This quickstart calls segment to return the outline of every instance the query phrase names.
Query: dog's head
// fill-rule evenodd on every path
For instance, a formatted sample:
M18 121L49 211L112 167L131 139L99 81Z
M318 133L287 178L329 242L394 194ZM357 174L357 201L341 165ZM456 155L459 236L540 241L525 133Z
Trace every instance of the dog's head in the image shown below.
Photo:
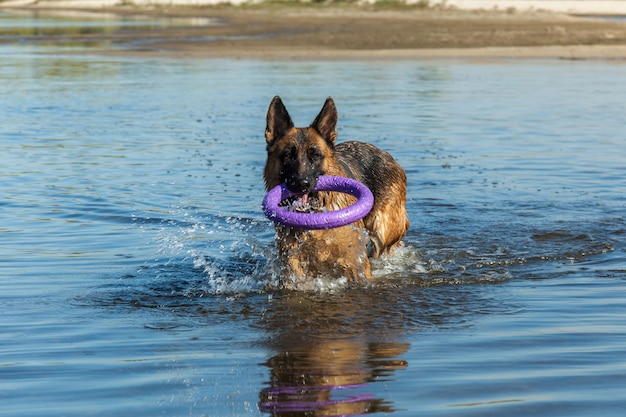
M276 96L271 102L267 114L267 124L265 132L268 156L265 172L265 182L268 189L284 182L291 192L306 195L314 190L317 184L318 176L326 174L328 161L333 158L334 146L336 138L337 111L333 100L329 97L324 104L321 110L309 127L305 128L296 128L280 97Z

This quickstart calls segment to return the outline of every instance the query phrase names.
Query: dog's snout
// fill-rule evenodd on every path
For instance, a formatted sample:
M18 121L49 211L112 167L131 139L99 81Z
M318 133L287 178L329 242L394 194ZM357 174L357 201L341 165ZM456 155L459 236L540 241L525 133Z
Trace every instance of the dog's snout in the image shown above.
M298 184L302 191L306 191L309 189L310 185L310 181L307 179L302 179Z
M309 178L298 177L294 177L286 181L288 186L289 190L295 193L309 193L313 191L317 182Z

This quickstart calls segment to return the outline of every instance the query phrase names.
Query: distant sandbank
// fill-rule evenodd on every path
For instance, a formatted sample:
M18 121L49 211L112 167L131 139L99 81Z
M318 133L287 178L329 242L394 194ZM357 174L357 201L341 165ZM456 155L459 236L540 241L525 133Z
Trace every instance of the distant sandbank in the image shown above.
M336 4L292 5L271 3L258 5L228 6L205 6L215 0L199 1L204 7L174 6L147 0L140 0L118 7L119 0L72 0L50 1L13 0L0 3L0 9L80 10L161 17L207 17L216 24L139 28L102 33L48 34L39 36L36 41L109 41L116 46L100 53L165 55L185 57L227 57L325 59L353 58L359 59L412 58L466 58L495 57L583 59L598 58L626 59L626 20L612 20L533 10L522 11L504 7L509 1L492 2L503 6L486 10L463 10L452 7L395 6ZM568 3L604 3L600 1L577 0ZM535 3L555 3L556 0ZM613 1L620 6L625 1ZM474 1L487 4L486 0Z

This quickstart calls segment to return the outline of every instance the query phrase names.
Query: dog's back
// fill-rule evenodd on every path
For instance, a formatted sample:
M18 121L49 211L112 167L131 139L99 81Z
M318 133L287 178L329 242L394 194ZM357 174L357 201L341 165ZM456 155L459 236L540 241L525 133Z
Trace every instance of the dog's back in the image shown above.
M406 210L406 173L390 154L368 143L351 141L339 144L335 148L335 156L346 172L347 176L355 179L365 184L372 192L374 196L374 205L371 211L363 220L365 228L368 230L372 244L369 251L369 256L375 258L389 251L398 244L405 235L409 227L409 222Z

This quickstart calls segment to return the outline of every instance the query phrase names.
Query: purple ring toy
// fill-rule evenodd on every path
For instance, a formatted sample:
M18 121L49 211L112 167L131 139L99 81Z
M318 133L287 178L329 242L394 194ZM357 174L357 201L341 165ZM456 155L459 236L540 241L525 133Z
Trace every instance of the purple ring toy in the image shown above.
M300 194L291 192L284 183L277 186L270 190L265 197L262 205L264 213L270 220L285 226L301 229L310 229L314 230L327 229L343 226L356 222L366 216L372 208L374 203L374 197L370 190L363 184L353 179L334 176L319 176L315 191L334 191L349 194L357 198L357 202L350 206L334 211L310 213L294 212L278 205L287 198Z

